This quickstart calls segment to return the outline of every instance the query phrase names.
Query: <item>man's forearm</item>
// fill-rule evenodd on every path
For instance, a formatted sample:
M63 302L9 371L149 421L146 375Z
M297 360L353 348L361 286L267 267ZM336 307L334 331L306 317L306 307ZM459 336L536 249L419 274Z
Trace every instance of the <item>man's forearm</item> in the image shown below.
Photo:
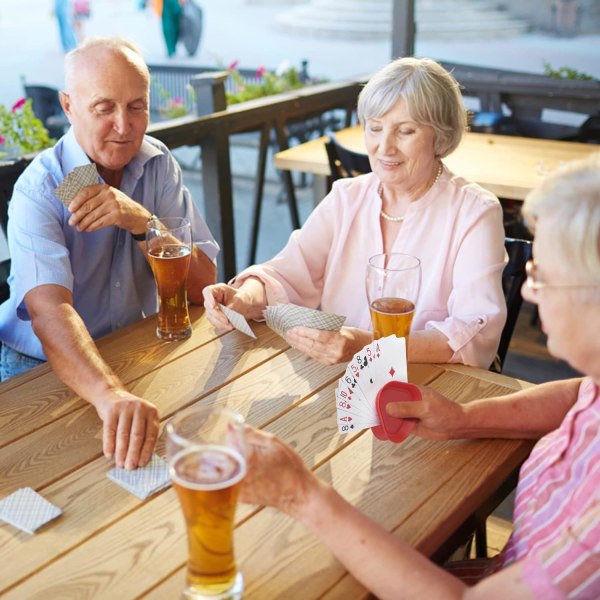
M45 352L52 367L62 381L84 399L94 404L96 398L114 389L123 389L123 385L112 370L101 357L83 322L72 306L66 302L56 307L34 317L32 322L34 331L42 343Z
M192 253L187 285L188 295L188 300L195 304L203 305L204 301L202 292L205 287L216 283L216 267L212 260L202 251L194 247Z

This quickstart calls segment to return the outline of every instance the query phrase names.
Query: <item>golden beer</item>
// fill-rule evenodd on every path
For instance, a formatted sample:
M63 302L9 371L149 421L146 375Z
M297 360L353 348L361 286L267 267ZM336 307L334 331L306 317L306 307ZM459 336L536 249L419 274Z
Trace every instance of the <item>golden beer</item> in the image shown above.
M188 309L186 284L191 258L191 252L189 247L175 244L167 244L152 248L149 252L150 261L157 286L159 310L157 335L164 339L174 340L187 338L192 334Z
M171 476L181 504L187 525L188 547L188 597L218 596L234 588L239 577L234 556L233 535L235 513L240 484L246 472L246 463L240 454L231 448L216 445L190 446L176 454L170 461Z
M372 302L370 308L374 334L374 338L377 339L391 335L408 338L415 310L415 305L412 301L401 298L379 298Z

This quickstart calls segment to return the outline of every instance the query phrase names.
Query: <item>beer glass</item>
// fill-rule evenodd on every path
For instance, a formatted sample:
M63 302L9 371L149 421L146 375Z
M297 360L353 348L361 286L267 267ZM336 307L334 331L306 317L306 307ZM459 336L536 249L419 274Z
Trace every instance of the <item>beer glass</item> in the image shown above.
M157 335L160 339L172 341L189 338L192 331L188 309L186 284L191 257L191 227L188 219L177 217L161 218L150 219L147 226L146 237L147 250L157 287L159 305Z
M235 514L240 484L246 472L246 458L243 427L244 420L240 415L227 409L211 407L201 408L192 407L177 414L167 423L167 453L171 478L182 508L187 528L188 554L187 587L182 597L190 599L239 599L243 591L243 576L237 569L234 554L233 534Z
M421 279L421 264L419 259L411 255L396 253L387 253L373 256L369 260L367 268L366 283L367 298L369 303L375 339L392 335L408 338L420 289Z

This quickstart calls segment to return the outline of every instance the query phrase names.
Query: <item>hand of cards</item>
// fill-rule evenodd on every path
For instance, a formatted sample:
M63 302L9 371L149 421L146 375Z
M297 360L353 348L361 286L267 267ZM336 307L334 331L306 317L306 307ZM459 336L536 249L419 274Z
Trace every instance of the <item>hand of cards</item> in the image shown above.
M339 331L347 317L287 303L267 306L263 312L267 326L284 338L287 330L300 325L311 328L334 331ZM219 306L234 328L251 337L256 338L245 318L238 312L219 303Z
M54 192L64 205L68 208L74 197L84 188L90 185L98 184L98 173L95 163L88 164L76 167L68 174Z
M339 381L335 394L336 400L338 431L343 434L373 427L373 433L380 439L388 439L399 442L406 438L415 424L408 420L389 417L385 411L385 406L388 402L421 398L417 387L403 382L407 381L406 347L405 338L389 336L372 342L355 355L347 367L343 376Z

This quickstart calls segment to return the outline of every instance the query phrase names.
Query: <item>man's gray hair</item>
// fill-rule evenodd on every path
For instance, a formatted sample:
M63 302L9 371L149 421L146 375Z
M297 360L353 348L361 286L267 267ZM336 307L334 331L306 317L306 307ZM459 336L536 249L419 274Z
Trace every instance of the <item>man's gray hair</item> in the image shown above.
M65 89L70 92L77 79L77 63L95 50L103 49L126 58L139 72L147 81L149 86L150 76L149 71L142 54L138 47L134 44L125 39L118 36L93 36L85 39L81 45L67 53L65 57Z
M593 282L600 284L600 151L584 159L568 162L544 178L540 184L527 196L523 208L523 214L529 228L534 232L536 221L540 218L552 218L556 224L554 242L564 268L568 270L574 270Z
M435 133L434 145L436 156L443 158L452 152L458 145L467 127L467 117L459 85L455 78L439 64L433 60L425 58L404 57L391 62L374 75L360 93L358 100L357 115L364 128L367 119L383 117L400 99L404 101L411 118L419 124L432 126Z

